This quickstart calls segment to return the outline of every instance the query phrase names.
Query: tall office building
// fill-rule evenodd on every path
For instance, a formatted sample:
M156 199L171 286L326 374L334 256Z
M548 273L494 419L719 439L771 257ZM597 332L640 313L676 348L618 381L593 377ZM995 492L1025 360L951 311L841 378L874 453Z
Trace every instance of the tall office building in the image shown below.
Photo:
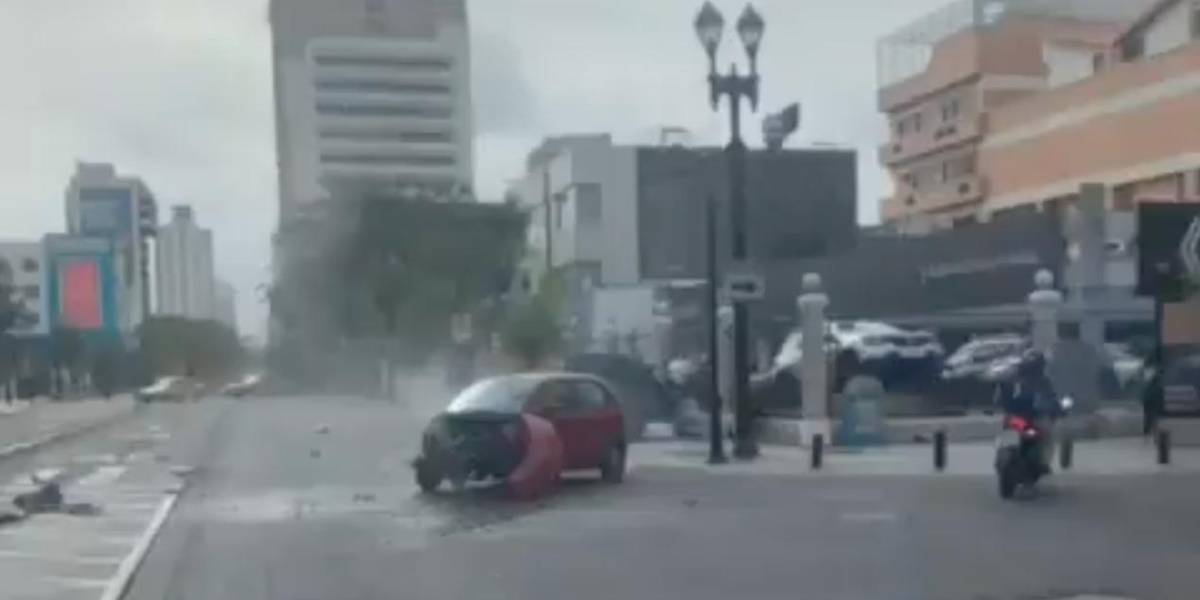
M191 206L182 205L173 207L171 222L159 228L157 264L158 274L158 314L196 319L213 319L217 317L212 235L211 231L198 227Z
M157 219L157 205L153 194L140 178L119 174L112 164L79 162L67 188L65 201L68 233L73 236L103 238L110 240L115 261L114 305L111 309L117 320L117 326L122 333L132 333L150 313L149 238L155 235Z
M433 190L458 193L473 181L473 135L467 24L465 0L274 0L270 1L281 222L287 220L308 205L343 189Z

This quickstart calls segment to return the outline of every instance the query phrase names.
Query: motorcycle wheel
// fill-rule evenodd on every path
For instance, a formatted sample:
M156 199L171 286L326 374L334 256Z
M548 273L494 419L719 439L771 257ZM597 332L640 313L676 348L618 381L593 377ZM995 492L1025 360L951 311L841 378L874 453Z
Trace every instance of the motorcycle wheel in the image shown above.
M996 459L996 467L998 487L999 494L1002 499L1011 499L1014 495L1020 481L1019 473L1016 462L1016 454L1010 449L1005 450L1001 450Z

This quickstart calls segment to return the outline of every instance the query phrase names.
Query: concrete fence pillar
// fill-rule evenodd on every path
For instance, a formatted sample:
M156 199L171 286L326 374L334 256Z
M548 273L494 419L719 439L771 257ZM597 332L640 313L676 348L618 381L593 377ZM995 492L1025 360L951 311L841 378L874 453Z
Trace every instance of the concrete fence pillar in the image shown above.
M1063 303L1063 295L1054 288L1054 275L1048 270L1042 269L1034 276L1035 290L1029 295L1028 302L1031 319L1031 339L1033 348L1049 355L1057 344L1060 311Z
M815 273L806 273L802 280L802 293L797 300L802 336L801 382L802 404L801 443L806 446L811 445L815 436L820 435L825 440L832 439L831 424L828 412L829 397L827 360L825 343L826 321L826 310L829 304L829 299L822 289L821 277Z

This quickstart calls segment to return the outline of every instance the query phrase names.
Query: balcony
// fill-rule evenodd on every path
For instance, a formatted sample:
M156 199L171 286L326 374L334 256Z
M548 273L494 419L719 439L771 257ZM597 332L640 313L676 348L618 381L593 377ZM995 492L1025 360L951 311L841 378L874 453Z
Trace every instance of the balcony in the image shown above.
M963 118L949 123L942 123L927 129L918 134L909 134L902 138L891 140L879 147L879 159L882 164L890 166L917 158L942 149L977 140L986 134L987 114L981 114L974 117Z

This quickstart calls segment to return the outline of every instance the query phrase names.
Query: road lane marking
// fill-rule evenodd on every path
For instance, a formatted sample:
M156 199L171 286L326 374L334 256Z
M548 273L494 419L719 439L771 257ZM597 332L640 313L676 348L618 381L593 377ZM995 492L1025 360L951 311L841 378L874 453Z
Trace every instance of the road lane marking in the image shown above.
M133 549L121 562L116 573L106 584L100 600L119 600L126 590L142 561L148 553L154 539L166 521L178 498L178 494L170 494L163 499L150 524L143 532Z
M75 482L75 486L88 487L97 487L111 484L127 470L127 466L101 466L91 473Z
M893 512L847 512L840 515L841 520L845 522L860 523L887 523L894 522L898 519L898 515Z
M87 565L105 566L110 565L114 566L118 565L121 559L120 555L99 556L91 555L35 552L0 549L0 559L16 561L26 560L73 563Z
M38 577L39 581L51 582L60 586L75 589L83 589L102 588L106 585L107 581L102 579L94 579L70 577L51 575L43 575Z

